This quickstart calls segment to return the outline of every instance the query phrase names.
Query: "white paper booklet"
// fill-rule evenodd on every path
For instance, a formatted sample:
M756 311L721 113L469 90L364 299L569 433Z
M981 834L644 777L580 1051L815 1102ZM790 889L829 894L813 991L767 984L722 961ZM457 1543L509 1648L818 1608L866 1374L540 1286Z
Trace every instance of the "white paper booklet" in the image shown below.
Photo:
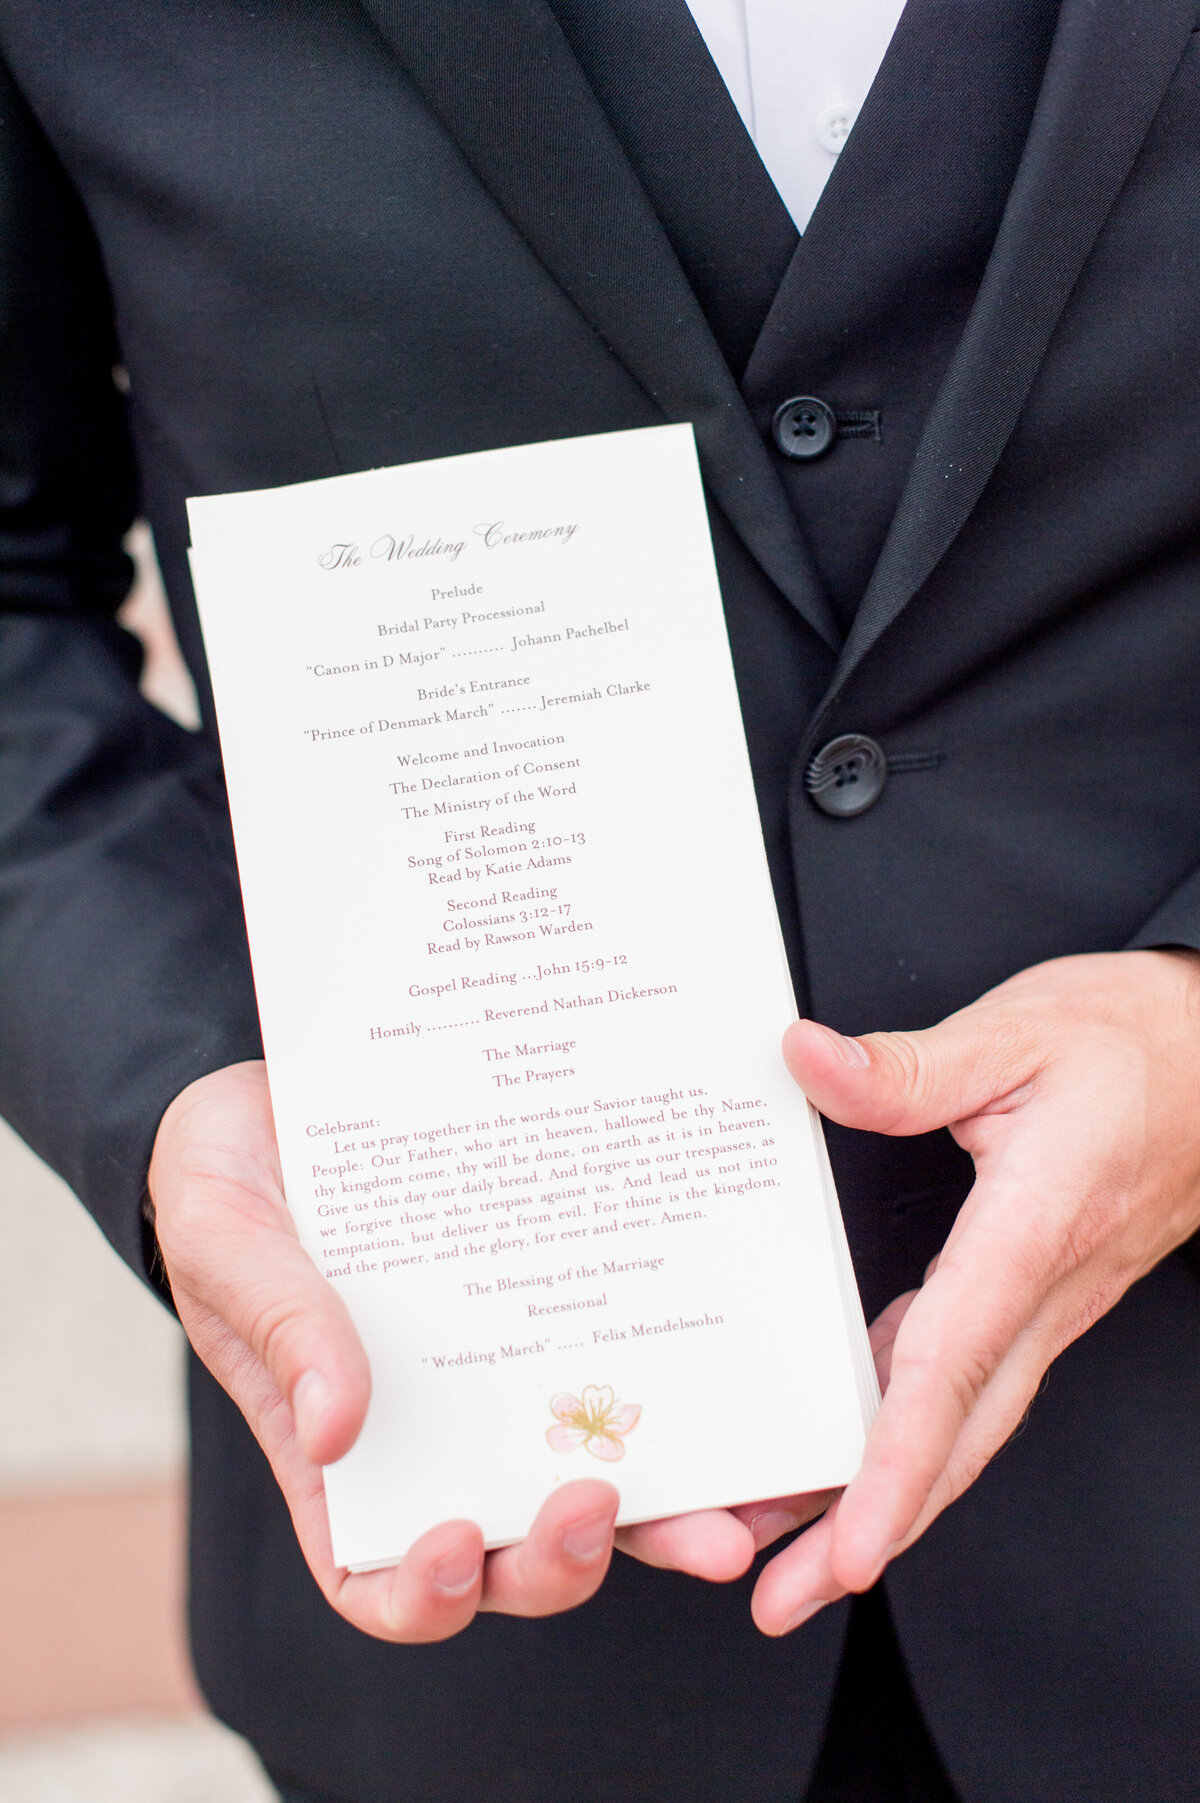
M395 1561L423 1531L446 1518L475 1518L492 1546L520 1538L553 1486L586 1474L613 1479L626 1522L846 1483L879 1397L818 1121L783 1067L779 1037L795 1010L774 909L690 427L667 426L494 451L190 503L193 566L217 704L286 1191L304 1246L346 1299L371 1359L374 1393L361 1441L326 1477L336 1559L356 1569Z

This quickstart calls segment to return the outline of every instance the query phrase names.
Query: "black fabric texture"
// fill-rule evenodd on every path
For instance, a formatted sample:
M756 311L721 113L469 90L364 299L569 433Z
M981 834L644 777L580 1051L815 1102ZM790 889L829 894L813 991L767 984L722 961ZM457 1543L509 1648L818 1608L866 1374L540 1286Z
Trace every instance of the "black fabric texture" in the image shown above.
M711 492L766 573L827 643L837 646L840 636L791 513L783 499L777 467L746 412L731 374L651 204L545 0L459 0L453 8L405 6L398 0L361 0L438 118L442 120L507 219L666 419L691 421ZM624 273L616 284L607 276L615 251Z
M959 1803L923 1720L904 1665L884 1591L879 1587L851 1603L840 1668L814 1773L804 1795L804 1803ZM273 1773L281 1788L281 1803L354 1803L354 1799L322 1797L291 1789Z
M959 1803L922 1716L904 1663L883 1587L878 1587L851 1602L842 1662L815 1771L803 1803Z
M823 708L825 714L854 670L936 570L994 476L1048 353L1072 342L1057 330L1079 295L1079 277L1088 298L1105 255L1122 263L1131 251L1119 228L1151 197L1138 183L1149 177L1191 79L1193 0L1168 0L1150 23L1138 0L1107 0L1103 7L1063 0L1030 131L979 294L914 453L912 469ZM1118 370L1127 386L1116 391L1122 415L1141 419L1144 391L1136 388L1142 360L1133 357ZM1076 475L1092 422L1083 413L1058 448L1056 463ZM1094 251L1102 227L1107 228L1099 258ZM1132 212L1123 206L1133 185Z
M129 585L131 566L121 544L136 501L134 463L123 401L112 378L118 347L99 252L83 208L1 63L0 120L5 148L0 313L0 760L0 1092L6 1117L91 1205L116 1250L144 1275L154 1266L140 1204L156 1126L169 1101L196 1075L261 1051L218 753L212 741L195 740L138 697L141 648L112 619ZM49 1125L55 1119L74 1123L65 1139Z
M555 14L658 217L727 363L740 380L793 256L799 235L760 158L683 0L654 0L634 8L619 0L551 0Z
M4 200L21 254L4 256L0 425L6 517L0 524L0 1104L138 1266L145 1165L162 1108L184 1083L259 1046L206 671L186 566L185 498L538 439L694 419L772 876L801 1005L843 1030L925 1026L1039 958L1146 943L1200 947L1200 361L1200 51L1195 0L1064 0L1048 55L1044 12L1012 0L1000 68L1045 66L1024 152L957 345L917 332L911 370L865 349L884 438L837 445L813 545L844 533L848 569L880 517L832 482L850 458L884 451L904 393L932 394L875 568L843 635L771 446L722 355L763 303L737 240L724 262L678 199L681 156L660 154L662 67L647 95L630 28L624 109L616 66L581 68L586 21L536 0L318 0L249 8L233 0L0 0L0 44L16 82ZM797 1802L812 1773L846 1628L841 1606L774 1643L749 1626L747 1583L712 1590L620 1561L598 1599L573 1615L536 1624L488 1617L446 1646L401 1650L363 1639L330 1614L305 1571L268 1469L231 1402L193 1367L192 1634L205 1691L293 1789L363 1803ZM1195 1564L1200 1290L1174 1258L1059 1361L1021 1436L887 1579L897 1637L930 1731L963 1803L1027 1803L1051 1772L1056 1800L1183 1799L1200 1763ZM945 1134L902 1140L831 1132L831 1149L868 1312L919 1280L970 1184L971 1164ZM134 505L130 433L180 636L205 706L201 733L184 734L137 697L137 650L111 620L127 576L120 540ZM926 182L883 183L879 144L901 142L878 84L825 201L879 292L936 210ZM899 764L876 807L851 822L819 815L800 781L814 747L840 731L869 732ZM705 123L696 158L712 193L727 166L754 187L728 108ZM129 416L107 373L117 354L131 375ZM993 68L961 73L1000 107ZM710 80L690 38L688 81ZM798 257L818 255L821 208ZM885 197L900 229L876 230Z
M742 381L748 404L765 438L777 406L795 395L817 395L836 411L879 411L881 438L839 439L825 456L808 462L779 458L782 479L842 628L848 632L877 564L933 400L956 352L991 253L1027 137L1059 9L1058 0L1027 0L983 9L970 0L908 0L874 85L779 288Z
M1025 1424L964 1497L889 1569L885 1587L907 1666L934 1738L965 1803L1052 1796L1056 1803L1132 1803L1143 1795L1161 1803L1192 1803L1200 1738L1194 1714L1195 1675L1200 1666L1200 1591L1184 1553L1200 1527L1200 1453L1194 1428L1200 1348L1197 1279L1175 1256L1131 1290L1115 1309L1056 1361ZM1024 1666L1024 1682L1011 1682L1013 1666Z

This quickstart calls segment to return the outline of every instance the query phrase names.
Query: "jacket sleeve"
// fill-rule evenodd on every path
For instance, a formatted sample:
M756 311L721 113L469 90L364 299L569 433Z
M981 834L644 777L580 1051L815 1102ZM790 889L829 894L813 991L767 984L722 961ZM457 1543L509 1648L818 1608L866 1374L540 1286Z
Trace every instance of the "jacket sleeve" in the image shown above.
M1200 871L1192 871L1158 907L1129 943L1126 949L1176 948L1200 950Z
M145 1275L153 1246L141 1215L145 1180L156 1127L169 1101L197 1075L262 1053L218 753L210 742L177 726L139 696L140 648L113 620L131 578L121 541L136 508L136 480L124 404L113 377L118 350L100 257L83 209L11 78L0 62L0 901L0 1111L78 1193L123 1258Z

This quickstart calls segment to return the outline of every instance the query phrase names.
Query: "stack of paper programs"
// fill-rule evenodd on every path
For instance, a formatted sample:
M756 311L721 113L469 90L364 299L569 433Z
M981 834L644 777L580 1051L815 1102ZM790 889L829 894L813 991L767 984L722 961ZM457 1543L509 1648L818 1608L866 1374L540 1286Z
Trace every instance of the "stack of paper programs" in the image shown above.
M624 1523L843 1484L855 1471L879 1396L818 1120L785 1072L778 1041L795 1010L767 870L690 427L682 425L553 442L190 502L193 566L217 703L287 1199L306 1249L346 1299L372 1362L373 1396L361 1441L326 1477L336 1559L356 1569L391 1562L441 1519L475 1518L492 1546L520 1538L556 1483L602 1474L618 1485Z

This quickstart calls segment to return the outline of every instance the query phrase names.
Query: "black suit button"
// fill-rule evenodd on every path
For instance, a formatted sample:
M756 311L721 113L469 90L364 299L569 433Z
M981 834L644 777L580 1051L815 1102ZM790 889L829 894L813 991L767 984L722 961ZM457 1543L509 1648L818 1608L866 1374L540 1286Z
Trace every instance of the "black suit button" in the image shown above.
M887 781L887 761L881 746L870 737L858 734L845 734L832 739L813 755L805 770L804 785L814 804L828 815L846 817L857 815L870 809L882 793Z
M837 435L837 421L833 410L821 399L806 396L791 399L783 403L774 414L772 429L776 445L783 454L793 459L812 459L822 456L831 446Z

